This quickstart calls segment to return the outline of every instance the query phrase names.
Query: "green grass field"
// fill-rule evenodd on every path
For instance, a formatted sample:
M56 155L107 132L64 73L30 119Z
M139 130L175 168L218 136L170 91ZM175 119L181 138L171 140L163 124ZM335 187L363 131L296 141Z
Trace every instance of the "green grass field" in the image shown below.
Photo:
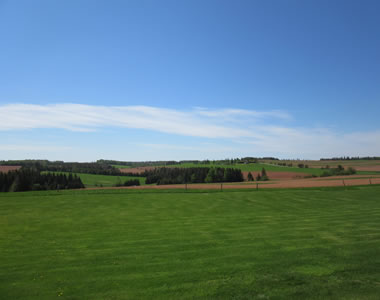
M380 294L380 186L363 187L251 191L195 191L186 193L178 190L166 191L150 191L114 190L8 193L0 193L0 299L270 299L378 299Z
M127 180L136 179L140 180L140 185L145 185L145 177L123 176L101 175L93 174L81 173L77 173L77 176L79 176L86 187L94 187L98 186L109 187L113 186L120 181L123 183ZM55 173L60 173L69 174L68 172L52 172Z

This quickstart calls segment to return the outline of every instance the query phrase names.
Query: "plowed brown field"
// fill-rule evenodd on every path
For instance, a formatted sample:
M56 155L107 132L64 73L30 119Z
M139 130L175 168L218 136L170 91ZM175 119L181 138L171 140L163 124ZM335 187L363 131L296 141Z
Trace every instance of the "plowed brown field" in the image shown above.
M17 170L21 168L21 166L0 166L0 172L6 173L10 171Z
M357 166L354 168L358 171L380 171L380 165L373 165L369 166Z
M151 170L155 169L155 167L151 167L147 166L149 167L144 167L128 168L124 168L118 169L123 173L129 173L140 174L144 172L146 170Z

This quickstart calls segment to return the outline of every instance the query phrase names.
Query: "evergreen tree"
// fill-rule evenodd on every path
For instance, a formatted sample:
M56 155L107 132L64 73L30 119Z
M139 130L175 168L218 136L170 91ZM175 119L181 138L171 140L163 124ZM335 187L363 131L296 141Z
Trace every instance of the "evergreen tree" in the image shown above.
M215 180L216 175L215 170L214 168L210 168L208 173L205 179L206 184L207 183L211 183L216 181Z
M247 176L248 181L254 181L254 180L253 176L251 172L249 172Z
M269 180L269 179L266 172L265 168L262 168L261 177L261 181L265 181Z

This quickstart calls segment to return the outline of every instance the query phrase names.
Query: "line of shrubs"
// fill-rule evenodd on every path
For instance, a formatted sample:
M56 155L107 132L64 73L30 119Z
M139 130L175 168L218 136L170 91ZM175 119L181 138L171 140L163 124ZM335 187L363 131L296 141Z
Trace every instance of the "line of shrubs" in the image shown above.
M356 170L354 168L350 167L347 169L343 169L345 168L340 165L339 164L337 168L328 168L319 176L322 177L334 176L345 175L351 175L356 174Z
M116 183L115 185L116 187L127 186L140 186L140 181L137 179L129 179L131 180L126 180L124 183L120 182Z

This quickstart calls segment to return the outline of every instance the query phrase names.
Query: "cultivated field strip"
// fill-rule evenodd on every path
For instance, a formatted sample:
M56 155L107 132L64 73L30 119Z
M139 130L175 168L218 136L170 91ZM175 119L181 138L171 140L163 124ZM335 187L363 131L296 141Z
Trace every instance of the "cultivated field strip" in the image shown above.
M0 194L0 295L5 299L49 299L59 297L71 299L237 299L375 299L380 293L380 215L379 186L296 190L286 190L203 192L144 191L118 190L77 191Z

